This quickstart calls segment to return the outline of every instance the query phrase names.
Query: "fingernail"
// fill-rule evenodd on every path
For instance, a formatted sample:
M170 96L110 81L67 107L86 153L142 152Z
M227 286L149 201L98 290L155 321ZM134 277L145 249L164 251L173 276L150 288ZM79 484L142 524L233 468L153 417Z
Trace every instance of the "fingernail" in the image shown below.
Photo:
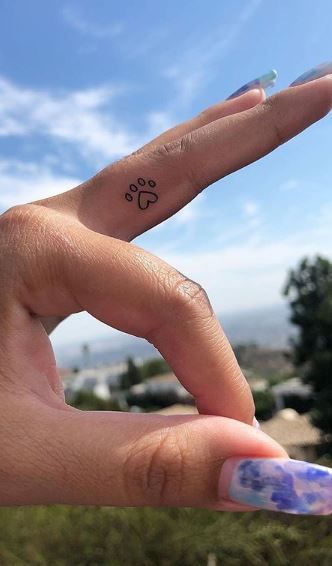
M260 425L257 419L256 418L255 416L253 420L252 426L258 429L261 429Z
M290 85L291 87L300 85L325 76L325 75L332 74L332 62L326 62L315 67L301 75L294 81Z
M258 78L255 79L247 83L241 87L229 96L227 100L234 98L241 95L248 91L258 87L265 89L274 86L277 78L277 72L274 70L272 70Z
M257 508L294 514L325 515L332 513L332 468L325 467L301 461L283 458L229 458L223 465L220 478L219 489L220 499L229 500Z

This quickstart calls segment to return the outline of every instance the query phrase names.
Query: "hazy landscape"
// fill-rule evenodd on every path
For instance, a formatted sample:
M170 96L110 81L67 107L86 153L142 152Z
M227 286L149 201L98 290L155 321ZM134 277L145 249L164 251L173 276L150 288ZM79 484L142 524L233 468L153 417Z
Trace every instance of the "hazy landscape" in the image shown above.
M286 349L292 329L288 319L287 305L282 304L264 308L224 315L219 318L229 339L233 345L254 343L259 346L276 349ZM137 357L144 359L158 355L157 350L150 344L146 340L128 335L119 332L116 336L109 337L103 336L99 339L89 341L90 351L89 357L91 365L98 365L120 361L128 356ZM65 346L56 347L56 354L58 365L65 367L80 366L82 362L82 342L74 341Z

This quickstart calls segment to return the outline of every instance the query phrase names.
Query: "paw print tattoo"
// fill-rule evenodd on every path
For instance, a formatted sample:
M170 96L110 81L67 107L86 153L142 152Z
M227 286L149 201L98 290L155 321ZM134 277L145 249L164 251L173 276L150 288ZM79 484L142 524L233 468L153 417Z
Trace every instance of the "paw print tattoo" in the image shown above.
M143 189L138 188L140 187L146 187L146 185L150 188L156 188L156 182L151 179L147 181L143 178L139 177L137 180L137 184L130 184L129 188L132 193L138 193L137 203L139 208L143 210L147 209L150 205L158 201L158 195L154 192L149 190ZM126 191L125 197L128 202L133 202L134 198L132 194Z

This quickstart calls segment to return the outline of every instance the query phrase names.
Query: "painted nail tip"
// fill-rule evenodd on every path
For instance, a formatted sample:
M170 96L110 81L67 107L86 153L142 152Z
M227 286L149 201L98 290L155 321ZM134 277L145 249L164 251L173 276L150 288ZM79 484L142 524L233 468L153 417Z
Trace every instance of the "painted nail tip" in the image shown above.
M306 83L323 77L329 74L332 74L332 60L321 64L300 75L297 79L290 84L290 86L298 86Z
M315 464L284 458L231 458L225 462L221 473L220 484L220 492L224 498L227 489L228 498L233 501L256 508L293 514L322 515L328 515L332 513L332 469Z
M228 97L227 98L226 100L231 100L240 96L244 94L250 90L253 90L249 87L248 87L245 85L237 90Z
M235 98L243 94L252 89L259 88L265 89L274 86L277 79L277 72L273 69L268 72L242 86L230 95L227 99L228 100Z

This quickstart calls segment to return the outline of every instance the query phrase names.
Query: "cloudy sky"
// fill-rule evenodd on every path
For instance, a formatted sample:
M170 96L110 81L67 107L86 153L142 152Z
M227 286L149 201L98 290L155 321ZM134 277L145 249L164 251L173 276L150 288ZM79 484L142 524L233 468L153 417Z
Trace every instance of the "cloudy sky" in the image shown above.
M191 0L187 2L144 0L139 2L110 0L88 1L0 0L0 211L14 204L57 193L76 185L110 162L132 151L164 129L191 116L205 107L227 96L244 83L274 68L280 73L276 89L282 89L300 74L318 63L332 59L331 40L332 2L327 0L292 0L286 3L269 0ZM136 240L138 244L162 257L205 287L218 314L276 304L281 301L280 291L288 269L306 254L332 255L332 161L331 157L332 121L330 116L266 158L217 183L175 216ZM54 334L54 344L97 337L110 330L85 315L79 315L61 326Z

